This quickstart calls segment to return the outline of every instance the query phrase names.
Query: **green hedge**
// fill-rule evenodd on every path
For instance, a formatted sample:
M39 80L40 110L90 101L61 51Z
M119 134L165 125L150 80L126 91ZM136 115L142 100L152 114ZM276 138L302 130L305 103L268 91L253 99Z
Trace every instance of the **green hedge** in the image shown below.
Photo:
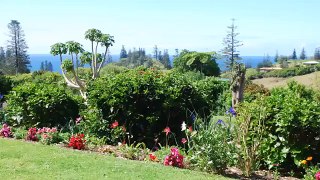
M191 114L196 112L200 115L205 116L218 109L219 105L217 104L220 96L226 88L226 82L219 81L213 78L209 78L196 82L192 82L188 81L189 78L179 73L166 73L151 69L138 68L134 70L130 70L111 77L102 78L97 80L90 85L88 91L88 101L90 106L97 107L101 110L102 118L103 123L96 123L99 125L104 124L104 128L91 128L94 129L101 129L96 134L104 135L112 122L117 121L122 125L125 125L136 141L142 141L150 144L154 143L154 138L163 136L162 130L168 125L178 137L181 132L181 124L184 120L187 124L192 124L192 118Z
M17 86L13 88L13 90L7 97L8 106L5 110L7 115L7 120L13 125L22 125L28 127L33 126L44 127L63 126L71 120L69 119L75 119L79 112L79 107L78 103L74 98L67 94L64 87L53 84L33 83L28 82Z

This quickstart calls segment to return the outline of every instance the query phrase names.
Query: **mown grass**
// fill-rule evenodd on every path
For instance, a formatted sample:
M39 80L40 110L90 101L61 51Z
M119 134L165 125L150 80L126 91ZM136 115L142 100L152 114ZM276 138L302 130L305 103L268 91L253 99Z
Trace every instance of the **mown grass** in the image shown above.
M218 180L229 179L222 176L183 169L168 167L156 163L125 160L107 155L103 155L95 153L68 149L55 146L47 146L33 143L14 140L10 139L0 138L0 171L1 179L20 179L18 180L27 179L93 179L164 179L216 179Z

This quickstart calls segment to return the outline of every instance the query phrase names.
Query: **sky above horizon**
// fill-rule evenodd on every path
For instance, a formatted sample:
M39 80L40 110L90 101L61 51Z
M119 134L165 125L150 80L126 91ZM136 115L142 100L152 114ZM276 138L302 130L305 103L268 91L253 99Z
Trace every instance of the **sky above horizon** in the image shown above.
M84 39L84 33L87 29L94 28L100 29L103 33L107 33L114 36L115 44L110 50L111 54L119 54L122 44L127 50L135 48L145 48L148 54L151 54L156 44L160 50L169 49L169 54L174 54L174 49L185 49L199 51L220 51L223 47L222 41L226 34L232 18L236 19L235 23L238 27L237 31L239 34L238 39L244 44L239 49L241 56L262 56L266 54L273 56L278 51L280 55L290 55L295 47L298 56L304 46L307 56L312 56L316 47L320 47L319 31L320 27L318 9L320 5L320 0L208 0L115 0L38 0L5 0L0 7L0 46L6 46L9 32L7 25L12 20L18 20L25 34L26 40L29 47L28 54L49 54L51 45L57 42L65 42L71 40L77 41L84 45L85 49L90 50L90 42Z

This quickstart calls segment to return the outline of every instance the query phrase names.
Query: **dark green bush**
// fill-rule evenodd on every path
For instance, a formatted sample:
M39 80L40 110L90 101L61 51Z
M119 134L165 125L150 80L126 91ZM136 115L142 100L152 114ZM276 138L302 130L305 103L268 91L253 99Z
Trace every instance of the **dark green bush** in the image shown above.
M223 92L225 83L214 79L209 78L195 83L188 81L188 78L179 73L171 73L165 74L158 70L138 68L140 69L130 70L111 77L101 78L94 82L89 86L88 93L89 104L94 107L95 106L100 109L103 123L95 123L101 127L95 129L100 129L96 134L105 135L112 122L118 121L120 125L125 125L128 132L133 136L135 141L144 142L150 147L150 144L154 144L154 138L164 136L163 129L168 125L177 137L181 132L180 128L183 121L188 122L190 125L192 120L191 116L192 112L199 112L203 116L208 115L211 104L217 105L216 101L219 99L219 95ZM104 123L104 129L100 126Z
M4 95L9 93L9 92L12 88L12 81L10 80L11 79L3 75L0 75L0 94ZM1 98L0 101L1 103Z
M42 127L64 126L70 119L74 119L78 114L79 105L76 100L65 92L64 87L53 84L33 83L25 83L18 86L14 87L12 92L7 96L8 105L6 109L7 119L11 124L16 125L24 125L27 127L35 126Z

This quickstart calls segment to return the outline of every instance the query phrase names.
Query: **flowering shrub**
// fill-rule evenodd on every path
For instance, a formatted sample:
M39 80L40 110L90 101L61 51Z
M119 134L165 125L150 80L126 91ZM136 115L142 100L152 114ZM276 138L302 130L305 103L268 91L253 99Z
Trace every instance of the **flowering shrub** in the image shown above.
M178 148L172 148L171 151L171 153L165 157L164 164L164 165L168 166L172 166L182 168L184 167L183 161L184 157L180 154Z
M67 146L74 148L72 149L76 149L81 150L85 148L85 144L86 140L84 138L84 134L79 134L75 136L75 135L72 136L69 141L69 145Z
M37 129L35 128L29 128L27 135L27 138L25 139L32 141L38 141L39 137L38 139L37 133Z
M48 144L59 143L62 139L59 135L58 130L57 132L57 128L50 128L44 127L42 128L37 130L37 134L39 139L40 139L40 142L44 144Z
M6 123L4 123L1 130L0 131L0 136L7 137L11 137L12 136L11 129Z

